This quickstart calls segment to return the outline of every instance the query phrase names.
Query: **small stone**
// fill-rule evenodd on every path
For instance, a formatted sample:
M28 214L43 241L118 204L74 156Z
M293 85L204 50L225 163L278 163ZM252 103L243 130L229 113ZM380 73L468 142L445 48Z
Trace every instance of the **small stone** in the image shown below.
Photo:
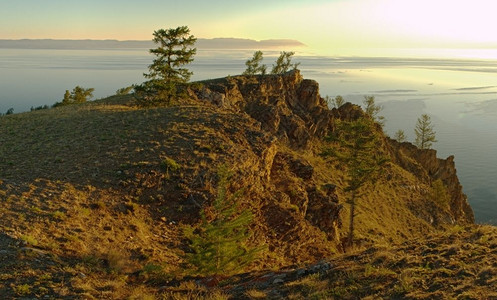
M288 276L287 275L286 273L281 273L283 274L279 274L273 277L276 279L284 279Z
M246 290L247 289L243 286L237 286L233 288L232 288L230 292L233 294L241 294L245 292Z
M307 272L307 270L305 269L298 269L296 272L296 276L300 278L301 277L305 276Z
M119 212L124 213L128 212L127 211L127 207L123 204L118 204L117 208Z
M23 247L19 250L26 252L35 253L39 255L43 255L48 254L44 251L39 249L28 247Z
M331 267L330 263L324 262L322 264L321 262L320 269L320 270L324 272L325 271L329 271L327 270L331 269Z
M268 298L281 299L282 297L282 295L276 290L272 290L267 293Z
M84 273L80 272L79 274L78 272L78 277L82 278L83 279L87 277Z
M159 292L163 292L167 290L168 288L168 286L162 286L159 288Z
M323 189L325 190L327 195L329 195L335 191L336 189L336 185L329 183L324 185L323 184Z
M269 272L271 273L266 274L261 277L261 279L265 280L265 279L273 276L276 274L273 272Z

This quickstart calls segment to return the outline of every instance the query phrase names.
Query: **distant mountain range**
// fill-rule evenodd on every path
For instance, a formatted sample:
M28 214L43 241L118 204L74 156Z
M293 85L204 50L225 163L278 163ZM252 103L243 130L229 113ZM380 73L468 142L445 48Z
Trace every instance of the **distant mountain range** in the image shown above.
M131 49L152 48L154 45L152 41L134 40L123 41L113 40L66 40L44 39L32 39L10 40L0 39L0 48L9 49L98 49ZM284 47L288 48L305 47L306 45L296 40L286 39L273 39L257 41L256 40L235 38L224 38L202 39L198 38L196 45L197 49L257 49L280 48Z

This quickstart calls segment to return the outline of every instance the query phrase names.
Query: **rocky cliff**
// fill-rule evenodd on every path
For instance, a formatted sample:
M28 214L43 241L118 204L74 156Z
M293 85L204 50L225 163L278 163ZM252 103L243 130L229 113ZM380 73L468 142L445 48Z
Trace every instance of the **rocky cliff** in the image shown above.
M319 94L319 86L316 81L304 79L298 70L293 70L282 76L278 75L252 76L237 76L202 82L204 87L191 95L201 101L206 101L223 108L227 108L233 111L246 113L254 119L260 122L263 130L275 135L279 140L294 148L305 148L313 138L322 138L327 134L331 124L331 113L324 100Z
M194 96L198 101L205 101L238 113L244 113L261 123L261 129L276 137L280 143L292 149L307 149L319 147L323 138L334 130L334 124L337 119L346 120L353 120L365 115L359 107L349 103L338 109L328 109L327 103L320 96L318 83L312 80L304 80L297 69L282 76L273 75L263 76L241 76L205 81L202 89L195 91ZM473 213L457 177L453 156L443 159L437 158L435 150L422 150L409 143L398 144L395 140L384 138L384 147L395 164L413 175L420 181L416 184L411 185L410 189L416 189L423 193L425 199L432 182L440 178L448 190L451 198L449 213L442 213L443 217L439 216L424 216L431 225L435 219L439 220L435 223L474 223ZM314 168L310 165L308 169Z
M453 218L452 222L473 224L474 222L474 215L465 195L462 191L462 187L457 176L454 159L454 155L444 159L437 158L437 154L436 150L430 149L420 149L410 143L399 143L394 140L388 140L393 149L392 154L396 157L396 161L404 168L415 174L421 180L425 182L429 182L441 179L448 190L451 198L449 204L451 213Z

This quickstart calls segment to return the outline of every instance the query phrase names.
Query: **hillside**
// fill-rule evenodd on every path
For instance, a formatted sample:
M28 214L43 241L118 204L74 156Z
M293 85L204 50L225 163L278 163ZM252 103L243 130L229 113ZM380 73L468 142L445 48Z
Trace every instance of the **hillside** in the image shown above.
M336 259L342 253L348 215L347 194L344 190L346 168L331 158L320 155L327 142L323 139L334 132L337 120L352 120L364 114L359 107L349 104L330 110L320 96L317 82L302 78L297 70L281 76L273 75L249 77L237 76L205 81L190 91L188 101L172 107L145 109L134 106L132 96L116 96L86 104L0 117L0 231L0 295L7 297L38 297L100 299L139 299L145 295L167 298L173 286L186 275L181 261L188 244L183 235L184 224L199 224L201 209L210 205L216 196L219 166L226 165L232 170L228 192L244 191L240 199L243 208L250 209L254 215L251 244L267 246L258 261L247 270L258 272L310 265L323 260ZM381 177L373 184L366 186L356 208L356 250L383 248L394 253L403 249L393 245L421 246L428 235L444 235L443 230L457 225L466 226L470 232L474 217L457 178L453 157L438 159L434 150L420 150L408 143L400 144L382 135L382 146L379 150L390 158ZM441 179L450 195L448 206L441 205L431 199L431 183Z
M306 269L288 269L263 275L248 277L240 276L233 278L221 288L237 299L255 299L259 298L280 299L493 299L497 298L497 272L495 268L497 261L497 229L491 226L456 226L445 232L427 236L425 239L406 242L395 247L374 246L367 249L333 257L325 263L321 262ZM196 293L201 293L202 289L197 289ZM174 295L180 295L179 291Z

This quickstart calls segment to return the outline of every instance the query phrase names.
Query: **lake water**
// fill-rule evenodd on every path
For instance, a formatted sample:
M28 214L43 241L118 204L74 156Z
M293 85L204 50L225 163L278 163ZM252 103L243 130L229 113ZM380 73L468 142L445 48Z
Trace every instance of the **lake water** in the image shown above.
M298 52L294 60L301 62L300 68L305 78L314 79L320 83L321 95L341 95L348 101L358 104L362 103L364 95L374 95L379 103L384 106L383 114L386 118L385 130L391 135L399 129L404 130L411 142L414 138L413 130L417 118L424 113L430 114L434 123L438 141L434 146L441 158L454 154L459 177L475 213L478 222L497 224L497 130L497 55L489 50L425 52L412 58L406 52L400 57L335 57L313 56ZM28 111L32 106L49 105L61 100L66 89L71 89L77 85L95 88L95 98L113 95L117 89L144 81L143 75L152 59L146 50L49 50L27 49L0 49L0 112L5 112L12 107L15 112ZM199 51L190 69L194 71L193 81L239 74L244 70L244 61L252 56L252 51ZM279 52L266 51L265 63L271 65ZM475 59L470 56L488 57L485 59Z

